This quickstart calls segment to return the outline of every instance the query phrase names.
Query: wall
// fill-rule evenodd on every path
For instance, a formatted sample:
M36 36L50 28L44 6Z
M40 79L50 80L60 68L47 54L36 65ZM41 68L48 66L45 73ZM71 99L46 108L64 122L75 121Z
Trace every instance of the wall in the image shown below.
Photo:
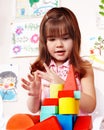
M26 105L27 96L27 92L22 88L21 87L21 80L20 82L21 77L26 77L26 76L29 71L29 64L35 60L35 57L21 58L10 58L9 51L11 43L11 23L13 18L14 6L13 8L14 4L13 5L14 0L0 0L0 64L4 64L13 63L18 64L19 68L18 90L18 100L15 102L5 102L3 103L4 107L4 115L6 116L10 116L16 113L29 113L29 112ZM87 46L87 38L91 35L97 34L95 33L97 32L96 25L96 0L88 0L86 1L82 0L78 0L76 3L76 0L61 0L61 6L64 6L70 8L76 15L78 19L78 20L82 35L82 48L81 52L83 55L86 54ZM104 82L103 78L104 76L104 71L99 70L94 68L95 81L95 85L97 89L97 92L102 93L103 89L104 90L103 86ZM97 106L96 115L101 113L98 112L99 108ZM100 108L100 112L103 112L104 108ZM101 101L100 105L102 103ZM85 48L86 45L86 50ZM99 105L99 102L98 103Z

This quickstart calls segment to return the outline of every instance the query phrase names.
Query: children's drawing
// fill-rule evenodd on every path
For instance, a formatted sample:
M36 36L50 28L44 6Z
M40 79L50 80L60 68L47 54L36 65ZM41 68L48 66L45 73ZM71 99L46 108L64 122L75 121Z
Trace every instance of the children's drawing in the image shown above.
M90 61L91 61L93 66L97 68L102 69L104 70L104 36L100 35L99 35L95 37L91 37L90 40L89 48L90 46L89 51L90 57L89 55Z
M23 56L21 57L28 56L37 56L38 54L38 47L39 35L39 31L40 21L39 19L37 20L28 21L28 20L24 22L25 21L21 22L15 22L12 26L12 43L10 53L12 58L13 57L19 57Z
M97 27L100 29L104 29L104 0L97 0L98 4L97 2L97 18L96 23L97 21Z
M48 10L54 7L58 7L59 5L59 0L16 0L16 18L26 18L30 17L30 18L35 16L36 17L40 17L44 15Z
M16 101L17 97L17 69L18 69L16 65L10 64L8 65L0 65L0 96L1 96L3 101Z

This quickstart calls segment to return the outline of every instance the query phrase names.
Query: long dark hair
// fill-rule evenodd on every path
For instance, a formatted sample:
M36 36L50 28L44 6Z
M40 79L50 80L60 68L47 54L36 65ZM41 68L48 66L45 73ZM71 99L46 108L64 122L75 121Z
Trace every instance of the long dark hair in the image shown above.
M80 56L81 37L81 35L79 27L76 16L75 16L73 12L67 8L63 7L57 7L50 9L44 16L41 22L40 26L40 30L39 49L39 55L36 61L32 64L31 65L31 73L37 70L38 69L44 71L45 71L44 67L43 66L43 62L44 62L48 65L50 64L51 58L51 57L47 49L47 44L46 46L47 38L48 36L52 36L57 37L61 36L63 34L69 34L70 37L73 41L73 47L72 52L69 58L70 59L70 63L75 67L76 71L82 75L81 78L86 72L84 68L86 67L84 66L88 66L89 63L82 60Z

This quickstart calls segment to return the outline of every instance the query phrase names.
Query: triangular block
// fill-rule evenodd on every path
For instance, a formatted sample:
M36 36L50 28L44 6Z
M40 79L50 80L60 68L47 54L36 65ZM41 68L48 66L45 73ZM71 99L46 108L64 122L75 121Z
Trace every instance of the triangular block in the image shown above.
M72 64L71 63L70 67L66 80L64 86L64 90L77 90L77 86L75 77L74 68Z

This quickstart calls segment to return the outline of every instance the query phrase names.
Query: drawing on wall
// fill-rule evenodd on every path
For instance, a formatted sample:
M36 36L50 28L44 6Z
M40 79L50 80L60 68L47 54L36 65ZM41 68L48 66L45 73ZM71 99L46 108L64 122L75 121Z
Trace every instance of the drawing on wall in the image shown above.
M100 69L104 70L104 36L100 35L98 35L96 36L90 37L89 52L90 53L89 58L93 66L99 69Z
M97 0L97 16L96 23L98 28L100 29L104 29L104 0Z
M16 13L16 18L29 18L30 16L30 18L35 16L36 17L40 17L44 15L48 10L54 7L58 7L59 5L59 0L16 0L16 5L15 3L16 7L16 11L15 15Z
M39 29L40 23L39 19L37 20L28 21L28 20L24 22L25 21L19 22L17 22L13 23L12 28L12 43L10 53L11 57L17 57L32 56L37 56L38 54L38 50L39 34Z
M17 99L17 81L18 83L17 79L18 67L17 65L9 64L4 64L6 65L2 64L4 65L0 65L0 94L2 98L3 101L16 101Z

